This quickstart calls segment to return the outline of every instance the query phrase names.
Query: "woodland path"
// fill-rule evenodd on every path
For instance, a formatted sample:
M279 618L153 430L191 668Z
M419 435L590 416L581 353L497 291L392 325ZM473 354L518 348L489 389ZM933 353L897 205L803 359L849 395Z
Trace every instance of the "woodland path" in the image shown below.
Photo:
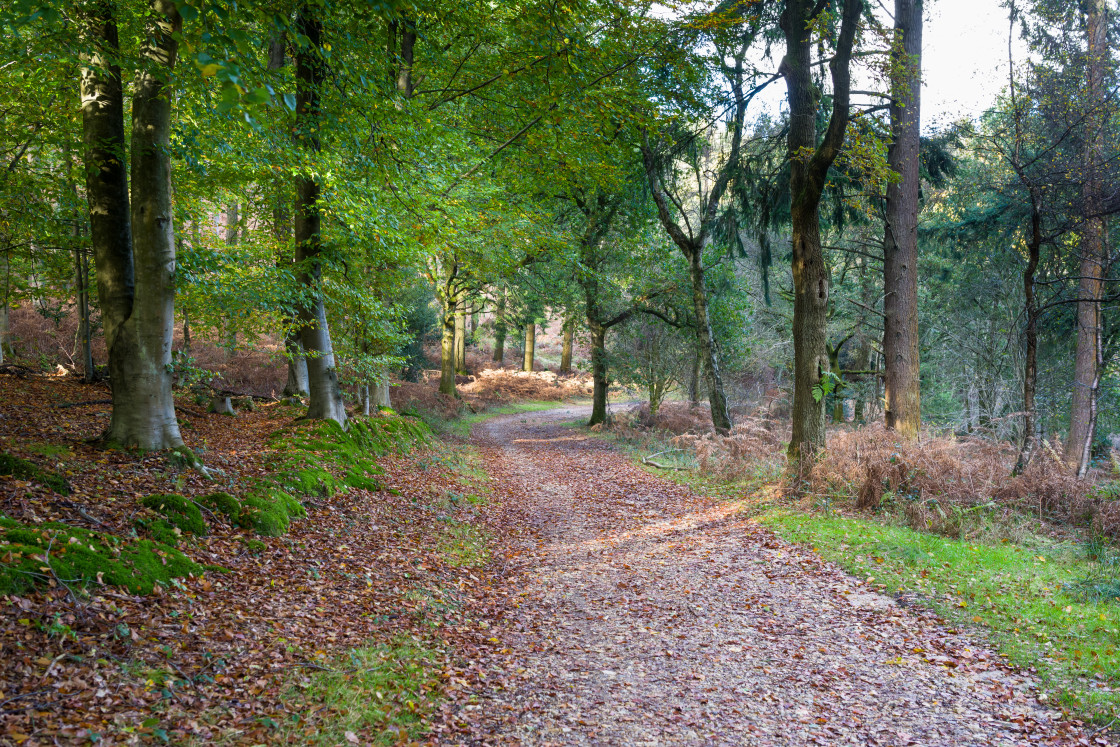
M503 525L528 527L505 541L510 552L501 583L517 604L492 631L504 648L489 665L504 688L489 687L475 704L476 743L543 745L775 744L971 745L1108 744L1099 734L1091 736L1037 703L1034 680L1008 668L980 641L951 631L929 612L903 608L810 552L791 546L721 503L639 469L603 441L563 424L587 415L585 408L566 409L496 418L476 427L474 436L502 497Z

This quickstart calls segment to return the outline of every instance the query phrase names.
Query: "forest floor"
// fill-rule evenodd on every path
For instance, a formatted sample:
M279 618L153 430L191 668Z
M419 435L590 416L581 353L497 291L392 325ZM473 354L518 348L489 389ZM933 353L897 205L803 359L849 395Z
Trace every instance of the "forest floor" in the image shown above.
M40 555L0 542L0 562L10 569L34 559L35 588L0 590L0 744L629 744L1109 744L1108 738L1040 704L1038 681L926 610L907 608L752 520L737 504L651 474L610 443L570 424L588 408L524 402L454 421L432 421L445 438L393 444L392 428L413 418L356 420L387 435L374 471L336 489L302 494L307 515L276 536L263 536L207 510L207 532L178 536L178 548L206 567L159 584L147 595L95 578L67 578L64 561L96 533L130 548L143 541L154 519L146 497L174 492L204 506L207 493L220 489L248 500L296 450L299 409L270 404L231 417L204 413L188 402L179 407L185 441L218 474L212 480L161 455L99 450L92 443L108 418L107 390L65 377L0 375L0 450L66 477L68 493L20 475L0 475L0 532L46 543Z
M454 720L479 744L844 744L935 745L1110 744L1100 733L1092 734L1038 702L1038 681L1008 666L980 640L951 629L931 612L904 607L809 551L787 543L740 511L738 504L709 498L642 470L603 440L571 428L567 421L585 413L580 407L491 419L475 427L475 438L498 497L491 520L516 530L503 533L505 562L495 583L514 606L493 626L485 686L456 704Z

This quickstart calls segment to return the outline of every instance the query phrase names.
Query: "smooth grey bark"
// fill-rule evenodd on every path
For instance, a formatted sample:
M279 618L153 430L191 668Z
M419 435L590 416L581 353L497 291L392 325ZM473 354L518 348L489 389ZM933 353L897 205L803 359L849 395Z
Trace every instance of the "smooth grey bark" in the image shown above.
M923 2L919 0L895 0L895 35L901 37L901 51L892 62L892 95L890 109L892 140L888 150L888 166L900 176L900 181L889 183L886 188L884 246L884 359L885 425L909 441L918 438L921 425L917 263L918 255L917 219L919 207L920 100Z
M321 250L322 242L319 202L321 190L318 180L313 173L305 172L296 177L295 255L300 281L311 293L312 300L304 302L299 309L300 335L307 362L309 399L307 416L312 419L332 420L345 425L347 417L339 384L321 284L322 276ZM307 40L297 48L296 59L297 102L296 107L297 130L301 142L311 155L320 152L320 88L324 79L325 67L322 55L322 25L316 14L316 6L304 2L297 11L296 29Z
M133 96L133 121L131 151L132 203L130 207L124 127L123 88L117 59L120 45L112 2L92 2L84 7L81 88L87 195L99 297L105 333L113 405L110 423L104 437L107 442L153 450L183 446L175 416L169 369L173 326L175 251L172 222L169 147L171 106L166 82L175 61L180 20L172 2L152 0Z
M150 450L183 446L175 413L170 369L174 322L176 251L171 191L170 135L171 131L171 95L167 84L176 59L182 22L174 3L169 0L150 0L146 31L147 40L141 49L141 67L134 82L132 102L131 177L131 220L135 291L132 313L125 325L134 327L136 347L129 386L132 397L118 419L115 404L109 438L116 441Z

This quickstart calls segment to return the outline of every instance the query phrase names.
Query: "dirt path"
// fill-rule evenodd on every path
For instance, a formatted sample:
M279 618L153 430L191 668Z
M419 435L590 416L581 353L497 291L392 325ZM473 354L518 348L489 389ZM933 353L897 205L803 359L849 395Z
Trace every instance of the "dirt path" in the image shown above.
M497 682L473 706L479 742L539 745L782 744L966 745L1106 744L1036 703L1033 680L1000 664L996 655L972 638L951 632L929 613L902 608L808 552L798 550L720 504L640 470L601 441L561 424L583 413L572 409L494 419L476 428L475 438L503 495L506 525L527 528L511 539L504 589L518 605L493 632L503 649L491 664Z

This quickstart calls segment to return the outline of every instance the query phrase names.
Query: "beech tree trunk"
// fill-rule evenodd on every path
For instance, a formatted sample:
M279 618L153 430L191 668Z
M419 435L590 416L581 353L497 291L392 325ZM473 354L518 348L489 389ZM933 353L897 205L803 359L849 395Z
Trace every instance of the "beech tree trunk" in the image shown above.
M588 425L593 426L605 422L607 418L607 400L609 383L608 376L608 365L605 347L605 336L608 329L595 320L589 317L588 322L590 334L591 362L593 381L593 409Z
M563 328L563 335L561 359L559 370L560 375L570 374L572 369L572 353L575 322L575 317L569 317L565 322Z
M790 113L790 124L787 143L791 172L792 269L794 297L793 335L795 364L792 438L787 452L792 467L800 474L825 446L825 397L814 397L814 389L821 385L823 376L830 371L826 346L830 275L824 261L820 235L819 206L829 169L843 143L849 116L849 67L854 37L862 6L860 0L845 0L837 47L829 64L833 85L832 111L824 137L818 145L816 126L819 90L813 80L812 35L807 30L813 22L813 0L788 0L780 20L786 43L786 54L779 69L787 84Z
M697 247L695 251L688 257L694 309L697 322L697 345L706 375L713 426L717 433L725 434L729 433L732 425L724 388L717 349L710 322L703 266L703 252L701 247Z
M535 322L530 322L525 325L525 332L523 358L523 371L529 372L533 371L535 360L535 348L536 326Z
M690 407L694 407L699 404L700 394L700 378L702 366L700 350L696 349L692 359L691 369L688 387L688 395Z
M1077 476L1083 476L1087 470L1096 423L1096 396L1099 385L1102 338L1100 304L1107 251L1107 219L1101 215L1102 191L1101 165L1104 161L1104 132L1106 118L1099 110L1106 95L1104 76L1109 54L1107 37L1108 23L1105 0L1087 0L1086 32L1088 57L1088 105L1092 109L1086 117L1086 137L1083 156L1084 181L1082 187L1082 199L1085 218L1080 239L1080 275L1077 309L1077 336L1069 434L1065 449L1065 459L1075 465Z
M467 310L465 299L460 298L455 306L454 333L454 346L455 368L456 374L466 375L468 372L465 360Z
M112 2L94 2L85 7L84 25L86 51L83 57L81 86L87 191L98 288L108 353L113 409L105 440L109 443L151 449L182 447L172 396L170 367L173 324L175 253L172 222L169 147L171 109L166 83L175 61L181 21L172 2L152 0L133 96L133 122L131 148L132 200L130 204L125 158L123 88L119 68L113 62L119 55L118 35Z
M372 394L373 406L378 409L391 409L391 404L390 385L388 379L383 378L374 383Z
M88 278L89 268L84 249L79 247L75 251L75 264L79 321L78 336L84 382L89 383L96 379L92 355L92 348Z
M309 400L307 416L312 419L332 420L345 425L347 418L337 374L321 285L321 217L319 209L320 186L314 174L304 173L296 177L295 253L300 282L310 290L313 300L303 303L299 311L301 341L307 360ZM297 103L296 108L297 131L301 142L312 154L319 153L320 88L324 77L324 63L322 57L322 26L315 13L315 6L307 3L301 5L297 13L296 28L308 41L297 49L296 60Z
M885 425L907 439L917 439L920 429L920 359L918 333L917 236L917 219L919 204L919 155L922 28L923 0L895 0L895 33L901 37L902 54L893 61L890 115L893 141L888 149L888 165L901 176L900 182L888 184L886 190L884 248L884 327L883 348L885 363Z

